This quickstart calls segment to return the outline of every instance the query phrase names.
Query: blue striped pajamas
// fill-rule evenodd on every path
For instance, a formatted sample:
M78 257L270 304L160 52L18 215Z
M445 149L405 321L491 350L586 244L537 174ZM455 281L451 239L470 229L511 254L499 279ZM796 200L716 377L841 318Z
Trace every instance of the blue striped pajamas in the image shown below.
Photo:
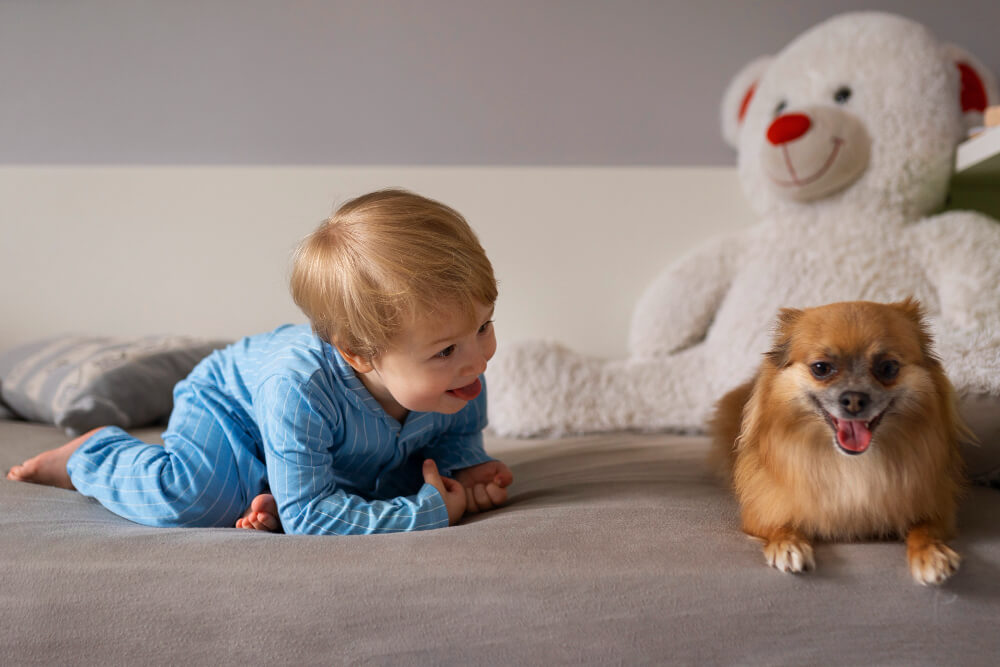
M66 467L75 488L126 519L151 526L233 526L257 494L271 489L285 532L307 534L354 534L408 531L448 526L447 512L438 490L422 481L421 463L426 458L434 458L443 474L491 460L483 449L482 430L486 424L486 391L455 415L411 412L402 425L383 410L336 349L316 337L307 326L285 326L267 334L246 338L207 357L174 391L174 407L161 446L143 443L115 426L101 429L72 454Z

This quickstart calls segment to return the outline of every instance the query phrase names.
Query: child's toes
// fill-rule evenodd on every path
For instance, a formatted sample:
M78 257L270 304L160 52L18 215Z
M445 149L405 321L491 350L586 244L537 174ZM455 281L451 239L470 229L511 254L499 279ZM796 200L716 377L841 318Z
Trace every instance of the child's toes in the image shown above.
M252 520L253 526L256 530L271 531L275 531L279 525L277 518L270 514L265 512L257 512Z
M274 532L278 530L280 526L280 522L275 515L264 512L259 512L249 511L246 516L237 521L236 527L241 528L270 532Z

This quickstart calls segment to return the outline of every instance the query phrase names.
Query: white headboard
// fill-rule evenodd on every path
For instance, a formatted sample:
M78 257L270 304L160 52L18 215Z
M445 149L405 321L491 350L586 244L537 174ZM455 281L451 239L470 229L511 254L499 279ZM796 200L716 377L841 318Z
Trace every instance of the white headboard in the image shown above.
M344 200L374 189L398 185L445 202L463 213L479 234L501 282L496 318L500 342L528 338L554 338L590 355L623 356L631 311L641 291L671 259L710 237L744 228L754 220L740 191L734 168L256 167L0 167L0 314L0 349L46 336L69 332L121 335L172 333L234 338L304 318L288 297L287 281L290 253L299 240Z

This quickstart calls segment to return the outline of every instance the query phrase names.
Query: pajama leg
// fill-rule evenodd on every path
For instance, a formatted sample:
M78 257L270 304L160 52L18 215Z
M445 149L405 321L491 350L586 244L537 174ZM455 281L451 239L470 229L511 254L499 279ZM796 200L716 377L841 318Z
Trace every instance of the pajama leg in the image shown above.
M266 489L266 472L259 446L236 419L214 390L185 382L178 385L174 395L174 408L161 446L142 442L117 427L104 428L84 443L70 458L67 467L71 480L78 491L97 500L111 511L137 523L153 526L233 526L255 496Z

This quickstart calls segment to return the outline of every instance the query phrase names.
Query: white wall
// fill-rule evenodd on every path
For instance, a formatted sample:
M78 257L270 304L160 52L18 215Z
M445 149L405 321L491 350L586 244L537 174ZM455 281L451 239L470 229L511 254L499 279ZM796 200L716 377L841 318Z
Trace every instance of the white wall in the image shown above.
M623 355L630 311L641 290L668 261L703 238L743 226L750 218L730 167L736 158L719 136L718 107L727 81L743 64L762 54L775 52L806 28L838 12L862 8L891 10L924 22L944 39L963 43L994 69L1000 67L996 36L1000 7L996 0L806 0L615 2L607 0L456 0L304 1L234 0L156 2L127 0L0 0L0 180L0 347L71 330L108 334L182 333L234 337L300 318L285 289L289 253L297 241L342 200L380 186L403 185L461 209L480 233L502 283L497 317L500 338L555 338L594 354ZM361 165L424 165L404 169Z
M639 293L672 258L706 238L743 227L753 219L737 186L735 170L727 168L534 168L0 167L0 349L41 337L70 331L110 335L177 333L233 338L303 318L289 298L286 285L290 253L298 241L344 200L375 188L402 186L450 204L463 213L478 232L502 284L496 318L500 342L522 338L552 338L594 355L623 356L629 317Z

